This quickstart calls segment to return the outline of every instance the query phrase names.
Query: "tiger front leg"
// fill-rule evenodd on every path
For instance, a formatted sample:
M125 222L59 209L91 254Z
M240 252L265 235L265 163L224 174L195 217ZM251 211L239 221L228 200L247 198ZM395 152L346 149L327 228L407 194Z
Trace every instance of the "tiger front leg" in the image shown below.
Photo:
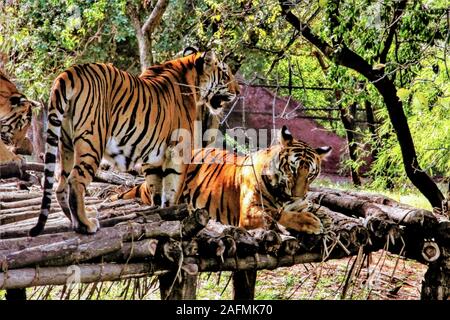
M304 211L297 212L291 211L287 211L271 208L263 208L256 206L251 206L241 217L240 225L245 228L249 229L262 227L271 228L279 228L280 225L287 229L290 229L298 232L310 234L320 234L324 231L320 219L310 212ZM279 224L274 226L274 223Z
M177 204L180 193L181 193L184 181L183 174L186 168L185 166L174 168L165 168L164 174L164 178L162 180L162 198L161 196L162 207L168 207Z
M174 146L168 146L165 152L165 157L163 165L162 194L162 207L168 207L177 204L178 200L183 188L184 180L185 175L188 168L188 162L190 161L190 157L186 159L183 156L183 152L181 152L176 145ZM186 155L190 155L189 151Z
M145 178L145 182L137 187L134 188L127 193L133 195L133 190L135 197L140 197L143 203L153 206L157 205L161 205L162 185L163 171L161 166L156 166L148 164L143 164L142 168ZM131 197L126 197L125 195L124 199L133 198Z

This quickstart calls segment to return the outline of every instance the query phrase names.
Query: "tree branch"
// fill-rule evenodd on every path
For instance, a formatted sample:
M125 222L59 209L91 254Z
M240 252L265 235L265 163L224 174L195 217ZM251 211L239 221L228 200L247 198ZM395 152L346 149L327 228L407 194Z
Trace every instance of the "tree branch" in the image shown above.
M146 34L147 33L151 34L154 30L159 24L162 17L169 3L169 0L158 0L158 1L149 17L147 19L142 27L142 33Z
M379 71L373 70L371 66L363 58L353 51L348 48L345 44L341 44L335 48L319 37L313 34L309 26L304 24L291 12L288 4L283 0L279 0L282 9L282 13L287 21L296 29L300 32L303 37L316 47L329 59L333 61L337 64L345 66L358 72L367 77L370 81L375 81L381 76Z
M388 35L385 41L383 46L383 50L379 54L379 62L381 63L385 63L390 48L400 20L402 13L405 8L408 1L407 0L403 0L398 3L398 5L394 11L393 20L390 26Z

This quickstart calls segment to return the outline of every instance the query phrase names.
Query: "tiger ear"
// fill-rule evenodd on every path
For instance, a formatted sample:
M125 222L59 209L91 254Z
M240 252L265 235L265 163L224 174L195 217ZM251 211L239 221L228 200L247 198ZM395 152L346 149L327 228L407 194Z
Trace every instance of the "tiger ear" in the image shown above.
M316 153L320 156L321 159L325 159L326 158L331 154L332 148L331 146L323 146L315 149Z
M196 54L198 51L198 49L194 47L190 46L189 46L185 48L183 52L183 57L188 56L186 55Z
M212 69L216 67L217 63L217 59L215 54L213 50L210 50L203 52L200 57L198 57L195 63L197 70L200 74L207 73Z
M281 130L281 135L280 140L282 145L285 146L291 146L294 139L291 133L288 128L284 125L283 126Z

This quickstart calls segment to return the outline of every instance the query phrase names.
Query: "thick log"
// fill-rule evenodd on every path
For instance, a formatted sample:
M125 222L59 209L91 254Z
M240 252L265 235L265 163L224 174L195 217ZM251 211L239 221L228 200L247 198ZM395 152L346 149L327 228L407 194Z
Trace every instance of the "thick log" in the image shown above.
M70 239L70 240L58 242L57 243L47 244L36 247L27 248L21 251L13 252L3 256L0 256L0 264L3 269L11 269L18 268L30 265L38 265L48 260L54 259L68 255L76 250L79 244L79 239Z
M17 178L21 180L28 181L39 185L39 179L36 177L26 172L27 168L27 163L20 160L16 160L0 164L0 179ZM34 165L31 166L32 170L36 169Z
M431 211L417 208L398 202L388 197L382 195L365 192L357 191L339 190L327 188L311 188L311 192L308 196L311 200L317 203L319 202L329 208L335 211L341 212L347 215L354 215L365 218L369 216L377 215L382 216L395 222L407 226L416 225L420 225L428 230L433 230L436 226L437 220Z
M123 243L122 247L118 251L102 256L101 259L104 262L125 262L140 259L145 259L150 258L155 256L157 248L158 243L158 239L145 239L140 241L130 242Z
M114 204L116 202L104 204L96 207L99 212L100 219L113 216L117 216L133 214L137 217L138 216L151 216L156 215L165 220L169 221L182 220L189 216L189 212L185 204L164 208L155 207L137 204L134 200L119 200L121 203L121 208Z
M156 237L161 237L165 236L170 237L180 238L181 225L180 220L189 215L186 205L182 205L169 208L142 208L138 206L129 208L128 210L100 211L98 213L99 218L103 219L108 216L115 215L127 215L127 217L120 217L100 220L100 227L109 227L121 222L127 222L131 218L135 219L143 216L145 221L156 223L155 220L160 220L161 216L166 217L174 221L159 222L161 225L159 233ZM27 237L30 229L36 222L36 218L24 220L19 223L0 226L0 239ZM64 215L57 215L57 220L49 221L42 234L50 234L54 233L67 232L71 231L71 226L69 221ZM151 232L155 228L149 225L149 235L146 237L152 237ZM166 234L163 234L162 228L168 228ZM56 217L50 214L49 219ZM7 219L5 216L1 219Z
M408 228L412 228L421 229L424 234L428 234L433 233L437 226L438 221L432 212L427 210L414 208L413 207L409 208L401 206L392 207L385 205L380 204L376 204L376 206L388 214L389 218L398 224L407 226Z
M194 211L194 213L185 218L182 223L182 237L185 238L189 238L195 235L207 225L209 220L209 213L207 210L203 209L198 209Z
M273 230L257 229L252 229L254 230L249 230L249 234L255 239L259 247L258 252L263 253L272 254L276 255L281 247L282 241L281 235Z
M124 173L118 173L110 171L98 170L94 179L94 181L98 182L102 182L117 185L123 185L129 187L133 187L143 182L144 180L143 178L137 177L130 174Z
M388 234L394 240L400 238L400 231L396 222L390 218L388 213L384 211L375 204L344 194L334 193L309 192L307 197L311 201L319 205L325 206L333 211L340 212L348 216L354 216L364 218L365 226L369 231L373 239L378 239L384 241Z
M5 202L13 202L30 199L37 198L42 198L42 193L24 191L26 192L3 192L1 188L0 190L1 194L0 195L0 203Z
M13 289L49 285L64 285L78 283L88 283L106 281L116 281L131 278L138 278L152 275L156 275L167 272L165 269L161 270L161 265L145 262L147 263L138 263L120 264L112 263L100 264L78 265L59 267L27 268L12 270L0 273L0 289Z
M30 207L34 208L30 210L39 210L39 206L41 205L42 199L43 198L32 198L34 199L29 199L11 202L0 203L0 214L4 214L20 212L19 210L7 210L10 209L19 209L23 211L25 207L26 208ZM85 200L87 205L100 203L105 201L94 197L86 197ZM52 197L52 202L54 203L57 201L55 196Z
M3 225L10 224L18 222L39 216L39 211L27 211L20 213L16 213L6 214L0 213L0 225ZM55 214L61 214L63 213L59 210L55 208L54 208L50 210L50 215L48 216Z
M107 228L100 229L98 232L92 235L83 235L73 232L69 232L54 234L46 234L31 238L29 237L14 239L4 240L0 242L0 254L6 255L21 250L29 250L27 252L43 247L41 246L51 245L55 243L65 242L75 240L80 244L84 244L90 242L97 242L100 247L102 242L108 239L119 240L126 242L141 240L143 238L163 238L180 239L181 225L180 221L161 221L149 223L139 223L130 221L126 223ZM109 246L114 247L112 243L104 243L105 248Z
M339 190L330 188L322 187L310 187L310 192L326 193L346 195L352 196L364 201L379 204L387 205L393 207L410 207L407 205L399 202L393 199L386 196L374 193L361 191L347 190Z
M20 241L5 240L7 246L9 243L9 248L0 252L0 265L9 269L22 267L30 265L68 265L91 259L121 249L124 230L117 228L109 228L101 230L92 236L73 233L60 234L56 236L41 236L33 238L29 240L17 239ZM26 243L27 247L19 250L14 249L24 246ZM4 242L1 246L5 246Z
M21 208L13 209L9 211L4 213L5 212L0 211L0 225L4 225L18 222L38 217L40 213L40 210L23 211L29 209L28 207L26 208ZM59 205L53 205L50 209L49 217L55 215L65 216L59 207ZM90 200L85 203L88 207L96 204L102 202L102 200Z
M171 238L177 240L181 239L182 231L182 224L178 221L161 221L157 222L148 223L143 225L144 229L144 234L146 238Z
M81 244L77 246L76 250L64 256L61 256L51 260L46 257L47 261L39 264L46 266L60 266L76 264L91 260L91 259L105 255L109 253L119 251L122 247L122 238L120 234L114 234L109 237L104 237L100 239Z

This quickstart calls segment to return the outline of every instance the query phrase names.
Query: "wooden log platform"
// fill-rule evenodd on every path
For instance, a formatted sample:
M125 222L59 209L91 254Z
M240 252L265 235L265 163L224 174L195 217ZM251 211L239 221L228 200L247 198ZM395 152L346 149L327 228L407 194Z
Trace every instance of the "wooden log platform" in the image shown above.
M100 178L90 186L86 200L88 209L96 213L102 227L95 235L82 235L71 231L69 222L54 198L48 222L43 234L33 238L28 236L29 229L36 223L41 199L40 185L33 185L27 190L20 190L16 182L9 179L0 180L0 290L7 290L11 299L25 297L20 289L37 286L64 285L74 280L83 283L110 281L151 276L159 276L161 297L169 299L195 298L195 277L201 272L233 271L238 284L244 278L249 280L250 285L235 292L235 299L249 299L254 293L252 286L257 270L271 269L298 264L324 261L356 255L362 250L367 253L385 248L389 241L389 251L429 265L429 271L425 277L422 299L448 299L450 286L448 262L450 222L444 217L438 217L426 210L411 207L382 196L323 188L313 188L308 195L309 210L320 218L327 232L320 235L297 234L289 230L283 234L278 230L249 230L223 225L210 219L206 211L182 205L167 208L151 207L134 200L109 201L103 190L116 187L128 178L114 173L99 173ZM140 180L136 177L129 185ZM40 166L30 166L37 170Z

